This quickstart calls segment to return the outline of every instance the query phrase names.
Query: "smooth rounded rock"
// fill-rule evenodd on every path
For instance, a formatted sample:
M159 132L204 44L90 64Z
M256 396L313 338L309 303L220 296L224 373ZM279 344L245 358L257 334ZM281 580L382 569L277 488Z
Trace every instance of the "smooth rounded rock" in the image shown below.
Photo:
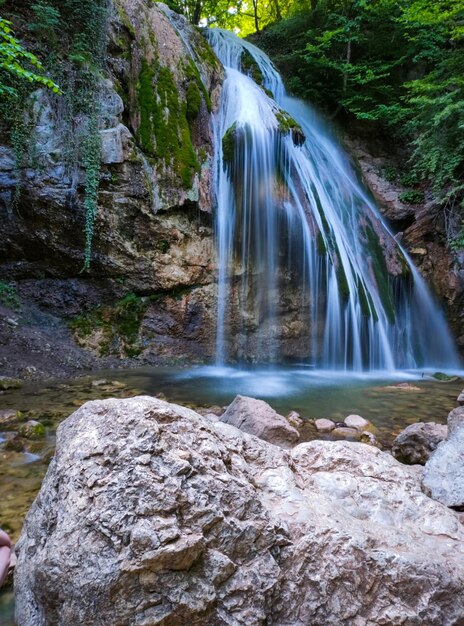
M350 428L346 426L340 426L331 431L332 436L354 440L359 439L360 433L356 428Z
M362 431L369 427L370 422L361 416L359 415L353 414L345 417L344 423L347 427L355 429L359 431Z
M314 423L318 432L325 433L330 432L334 430L336 426L335 422L331 420L323 418L319 418L321 419L316 419Z
M44 437L46 433L45 428L41 423L35 420L30 420L22 424L18 429L18 434L22 437L29 439L40 439Z

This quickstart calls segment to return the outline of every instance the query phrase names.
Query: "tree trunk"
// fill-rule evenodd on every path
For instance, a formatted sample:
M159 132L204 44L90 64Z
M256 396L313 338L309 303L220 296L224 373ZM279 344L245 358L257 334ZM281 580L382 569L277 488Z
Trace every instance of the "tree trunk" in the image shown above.
M253 5L254 19L256 32L259 33L260 31L259 25L258 8L258 0L253 0Z
M192 16L192 20L191 20L194 25L198 26L199 23L201 18L202 4L201 0L196 0L194 11Z

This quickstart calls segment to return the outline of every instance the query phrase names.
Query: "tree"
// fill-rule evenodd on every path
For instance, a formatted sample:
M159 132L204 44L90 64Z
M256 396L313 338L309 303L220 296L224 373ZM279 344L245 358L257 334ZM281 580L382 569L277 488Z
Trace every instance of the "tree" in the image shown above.
M17 96L17 85L18 81L26 81L44 86L51 89L56 93L60 93L60 89L56 83L52 80L43 75L43 67L37 57L25 49L14 36L11 27L11 22L0 17L0 97Z

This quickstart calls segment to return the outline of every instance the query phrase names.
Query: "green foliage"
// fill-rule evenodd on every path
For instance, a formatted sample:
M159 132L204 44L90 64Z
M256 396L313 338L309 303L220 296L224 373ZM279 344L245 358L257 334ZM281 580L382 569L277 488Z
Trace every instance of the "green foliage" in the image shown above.
M33 85L41 85L51 89L56 93L60 93L60 89L54 81L43 75L43 65L36 56L25 49L14 36L11 27L11 22L0 17L0 98L11 97L18 97L18 84L23 81L27 81Z
M16 287L11 283L0 281L0 304L7 307L15 310L19 310L21 306L19 298Z
M56 45L56 39L57 35L56 30L59 27L61 15L59 9L52 6L43 0L38 0L31 7L36 20L28 25L29 30L37 34L50 44Z
M86 239L84 265L83 270L88 269L90 265L95 216L98 206L98 192L100 180L101 160L101 139L98 130L98 119L96 113L93 116L89 117L86 132L83 143L82 152L82 164L84 168L86 177L85 184L85 197L84 201L85 217L85 233Z
M51 78L35 77L30 73L26 77L31 86L26 89L19 83L6 94L10 96L0 103L0 112L5 131L9 133L16 159L17 179L21 181L21 168L27 163L32 127L29 120L30 96L33 88L42 85L49 87L56 93L63 94L56 104L56 114L66 133L65 157L70 177L79 165L84 169L85 250L83 269L89 269L90 262L94 220L97 209L100 172L100 140L98 122L99 111L97 105L104 61L106 40L106 22L109 0L35 0L30 7L32 19L26 26L33 40L31 44L44 60L41 65L33 54L16 47L18 58L48 74ZM3 42L9 35L9 23L0 20L0 68ZM1 98L4 72L0 69L0 102ZM13 206L17 204L20 191L20 183L16 190ZM13 4L12 0L5 0L5 11Z
M407 204L420 204L424 202L424 193L420 191L412 190L408 190L408 191L401 193L399 196L400 201Z

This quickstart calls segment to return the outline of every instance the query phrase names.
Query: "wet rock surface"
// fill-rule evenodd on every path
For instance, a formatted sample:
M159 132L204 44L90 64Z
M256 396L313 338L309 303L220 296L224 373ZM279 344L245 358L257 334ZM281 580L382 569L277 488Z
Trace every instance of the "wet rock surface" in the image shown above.
M455 513L421 493L418 473L373 447L354 443L317 441L299 445L290 452L271 445L220 421L212 423L190 410L148 397L88 402L60 426L56 452L39 495L29 512L18 547L19 555L16 574L17 622L19 626L86 624L97 626L175 624L220 625L337 626L341 624L402 624L406 626L458 624L464 610L464 528Z
M448 426L434 423L421 423L412 424L405 429L395 440L392 447L392 453L395 458L401 462L409 464L417 464L424 465L437 447L448 436Z
M362 431L369 427L370 422L361 416L352 414L345 418L344 423L346 427L355 429L358 431Z

